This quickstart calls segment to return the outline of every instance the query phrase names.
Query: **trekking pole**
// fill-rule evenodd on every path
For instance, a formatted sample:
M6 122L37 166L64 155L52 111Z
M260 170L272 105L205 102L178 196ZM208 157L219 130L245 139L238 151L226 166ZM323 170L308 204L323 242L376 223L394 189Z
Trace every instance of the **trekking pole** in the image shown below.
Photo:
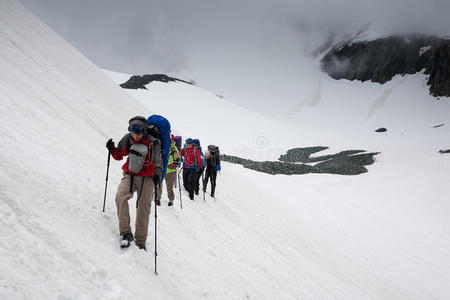
M102 212L105 212L106 195L107 190L107 186L109 170L110 162L111 152L109 149L108 153L107 168L105 183L105 188L104 197L103 208Z
M155 269L154 273L156 277L158 275L157 268L157 232L157 207L158 205L156 204L157 196L157 186L155 183L155 199L154 197L155 203L155 251L154 255L155 259Z
M182 201L181 190L180 175L180 169L179 171L177 167L178 174L177 172L178 184L178 185L180 196L180 204L182 210Z
M202 187L204 187L204 172L202 172ZM203 196L204 202L206 202L205 197L205 188L201 188L203 189Z
M175 190L177 187L177 180L175 180L174 185ZM176 175L178 178L178 167L176 167Z

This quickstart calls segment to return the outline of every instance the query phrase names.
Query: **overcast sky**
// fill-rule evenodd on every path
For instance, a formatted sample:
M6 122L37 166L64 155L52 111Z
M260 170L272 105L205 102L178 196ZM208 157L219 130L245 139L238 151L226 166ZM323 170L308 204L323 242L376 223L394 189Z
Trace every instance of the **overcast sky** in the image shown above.
M97 65L102 68L130 74L162 73L188 80L195 80L198 84L214 93L223 95L233 101L248 104L270 101L274 96L290 98L296 97L311 84L312 72L317 71L317 65L311 54L331 36L338 37L356 32L367 24L373 24L379 32L390 33L419 32L450 36L450 0L248 0L121 0L19 0L29 9Z

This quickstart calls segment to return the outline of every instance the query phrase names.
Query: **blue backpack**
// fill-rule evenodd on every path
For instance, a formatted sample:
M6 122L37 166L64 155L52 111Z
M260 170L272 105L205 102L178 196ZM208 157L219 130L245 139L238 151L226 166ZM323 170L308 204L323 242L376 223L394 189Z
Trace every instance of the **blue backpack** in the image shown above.
M206 168L206 162L204 154L201 147L198 147L198 149L199 149L202 161L203 168Z
M162 116L158 115L153 115L147 118L147 123L150 129L153 125L157 127L159 132L159 137L161 141L161 145L163 165L163 172L162 177L160 183L162 183L167 171L167 165L169 160L171 140L170 135L170 124L168 120Z
M207 167L206 166L206 162L202 149L202 147L201 147L199 139L193 139L193 143L195 148L199 149L200 154L202 161L203 168Z

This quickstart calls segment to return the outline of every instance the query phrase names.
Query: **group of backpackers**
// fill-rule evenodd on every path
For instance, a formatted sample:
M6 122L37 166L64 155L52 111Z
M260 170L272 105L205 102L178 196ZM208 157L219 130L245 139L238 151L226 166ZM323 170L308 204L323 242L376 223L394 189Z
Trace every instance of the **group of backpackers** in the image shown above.
M211 180L211 196L214 197L215 193L217 171L221 171L220 160L220 156L219 147L210 144L205 154L203 153L202 148L198 139L187 138L185 146L181 151L181 156L184 157L183 166L183 180L184 188L188 191L190 199L194 201L194 193L198 196L200 187L199 181L206 168L206 176L202 183L203 187L203 191L205 194L209 177Z
M183 186L188 191L190 200L194 200L194 194L198 195L200 186L199 181L206 167L206 175L203 181L203 192L205 193L209 178L211 182L211 196L214 197L215 193L217 171L221 170L219 148L212 145L208 146L208 151L203 154L199 139L186 139L185 147L180 150L181 144L181 137L170 134L170 124L163 116L153 115L147 119L137 116L129 120L128 132L120 141L116 147L112 139L109 139L106 145L110 155L116 160L121 160L128 155L126 162L122 167L123 177L118 187L115 200L119 222L119 230L121 237L121 248L129 247L133 239L138 247L145 250L148 231L151 201L154 190L156 186L155 204L161 206L162 182L165 178L167 193L169 201L168 205L172 207L175 196L173 189L176 181L179 168L182 163L183 177ZM134 192L137 192L136 211L136 221L135 236L132 235L128 202L133 196Z

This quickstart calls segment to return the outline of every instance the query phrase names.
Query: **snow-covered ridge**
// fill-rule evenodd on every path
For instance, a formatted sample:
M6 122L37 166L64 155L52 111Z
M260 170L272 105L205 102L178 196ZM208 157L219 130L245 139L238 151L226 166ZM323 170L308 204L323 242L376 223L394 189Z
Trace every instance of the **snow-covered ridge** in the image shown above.
M428 51L433 47L431 46L423 46L425 47L421 47L419 51L419 56L423 55L423 54Z
M427 83L430 87L430 94L436 97L450 97L450 83L448 76L450 69L448 62L450 58L450 53L448 49L450 45L449 41L437 37L420 35L414 34L415 35L397 36L391 36L370 41L360 41L356 42L352 40L341 44L328 51L321 61L321 66L322 70L328 73L333 79L342 79L366 81L368 80L382 84L390 80L396 75L414 74L422 71L430 77Z

